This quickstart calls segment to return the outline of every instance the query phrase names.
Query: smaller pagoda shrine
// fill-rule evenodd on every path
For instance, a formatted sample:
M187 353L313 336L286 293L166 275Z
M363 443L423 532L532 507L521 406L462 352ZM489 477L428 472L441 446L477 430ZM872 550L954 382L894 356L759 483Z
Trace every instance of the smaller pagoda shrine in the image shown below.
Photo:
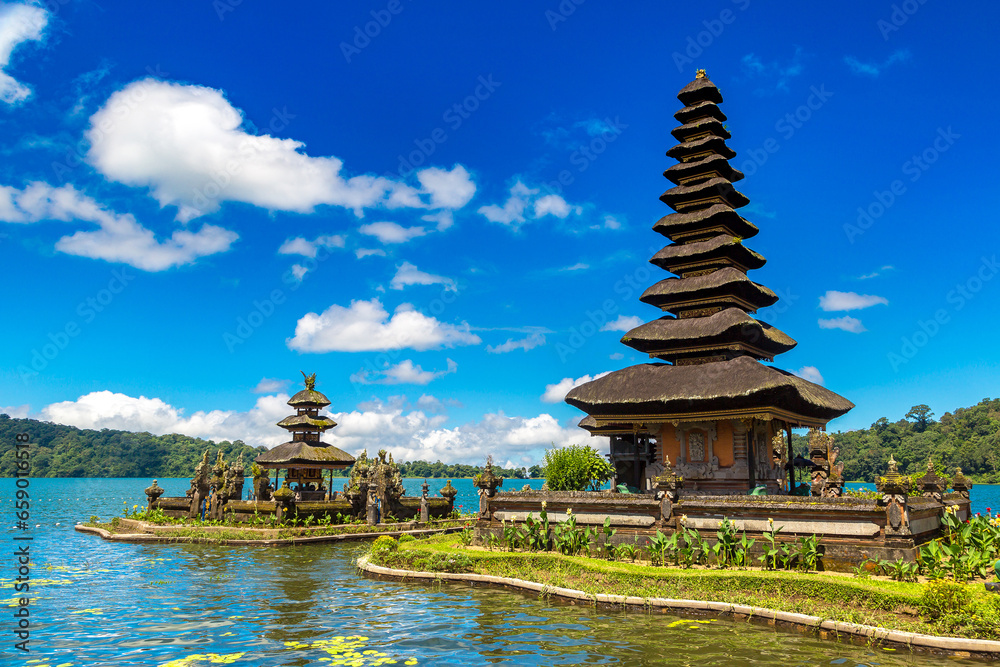
M284 481L300 500L329 500L331 496L333 470L352 467L356 458L338 448L323 442L321 438L323 433L337 425L330 417L318 413L331 403L324 394L315 390L316 374L307 375L303 372L306 388L294 395L287 403L297 411L276 424L292 433L292 440L275 447L257 457L255 463L264 471L275 470L274 485L254 489L258 500L267 500L273 491L278 488L279 470L286 470ZM328 480L323 479L324 471L331 471Z

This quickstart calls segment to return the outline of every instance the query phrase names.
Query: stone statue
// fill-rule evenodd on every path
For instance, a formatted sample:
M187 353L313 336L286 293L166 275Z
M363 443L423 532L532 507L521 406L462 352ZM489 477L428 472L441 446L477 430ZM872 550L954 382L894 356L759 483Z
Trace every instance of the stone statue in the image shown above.
M304 371L300 371L304 378L305 382L305 386L307 390L313 391L315 388L316 376L316 372L310 375L306 375Z
M208 498L210 490L209 471L209 453L207 449L203 455L202 461L196 466L189 491L187 495L191 498L191 503L189 511L189 518L195 518L200 517L201 508L201 504Z

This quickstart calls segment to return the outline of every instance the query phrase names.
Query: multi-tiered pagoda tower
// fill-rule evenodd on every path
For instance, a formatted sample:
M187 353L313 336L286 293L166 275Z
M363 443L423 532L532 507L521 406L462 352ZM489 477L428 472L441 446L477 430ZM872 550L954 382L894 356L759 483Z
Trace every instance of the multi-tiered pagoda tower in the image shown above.
M758 228L735 212L750 201L731 184L745 176L727 162L737 154L724 143L731 136L723 124L728 119L718 106L723 96L701 69L695 79L677 94L684 107L673 116L682 124L671 133L680 142L665 153L680 162L663 173L674 185L659 198L675 211L659 220L652 228L672 241L650 259L651 263L677 275L650 286L639 299L668 314L629 331L621 342L662 362L632 366L577 387L565 399L590 415L579 424L595 435L611 435L611 455L619 481L646 489L668 461L685 480L685 489L707 494L744 493L761 483L773 494L785 489L791 427L824 427L828 421L849 411L855 405L831 391L764 363L797 345L788 335L750 315L778 301L773 291L747 278L747 271L763 266L766 260L741 242L758 234Z
M323 432L338 425L330 417L318 414L320 410L330 405L329 399L323 394L315 390L316 374L307 376L303 373L306 388L296 393L287 403L295 409L296 413L283 419L277 424L291 433L292 440L277 446L258 456L255 461L261 468L276 470L276 477L274 487L278 489L277 470L286 470L285 479L289 482L313 488L301 493L303 500L320 500L332 490L332 475L326 491L319 491L323 485L322 471L346 468L352 466L356 460L351 455L321 440Z

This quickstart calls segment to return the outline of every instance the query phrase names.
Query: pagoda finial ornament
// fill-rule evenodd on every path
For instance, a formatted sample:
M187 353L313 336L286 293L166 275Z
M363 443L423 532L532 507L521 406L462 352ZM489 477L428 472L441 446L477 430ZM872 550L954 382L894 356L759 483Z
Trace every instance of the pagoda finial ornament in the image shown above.
M305 384L306 389L311 391L315 389L316 373L310 375L306 375L304 371L300 371L304 378Z
M699 79L704 78L708 78L707 74L705 69L698 69L696 73L696 78Z

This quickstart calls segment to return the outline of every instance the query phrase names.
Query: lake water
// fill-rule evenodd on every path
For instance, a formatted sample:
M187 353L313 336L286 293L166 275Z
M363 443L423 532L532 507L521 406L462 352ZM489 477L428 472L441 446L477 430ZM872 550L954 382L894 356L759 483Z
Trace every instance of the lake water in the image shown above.
M12 604L16 563L11 555L14 535L32 535L31 653L25 656L13 650L12 615L2 614L3 665L56 666L126 665L196 667L231 660L234 666L359 664L480 665L488 663L519 665L902 665L983 664L835 642L740 622L670 615L610 611L545 602L533 595L455 585L379 582L360 577L351 562L367 548L365 542L282 548L110 543L72 530L73 523L96 514L104 519L121 513L122 505L143 504L148 479L32 479L31 531L13 529L15 480L1 479L0 496L7 518L2 573L5 604ZM1000 506L1000 486L976 486L973 491L973 511ZM470 480L453 480L460 493L456 502L470 509L478 503ZM160 480L169 495L182 495L188 480ZM406 480L407 494L416 495L423 480ZM526 482L512 479L508 488L518 489ZM444 480L430 480L435 494Z

